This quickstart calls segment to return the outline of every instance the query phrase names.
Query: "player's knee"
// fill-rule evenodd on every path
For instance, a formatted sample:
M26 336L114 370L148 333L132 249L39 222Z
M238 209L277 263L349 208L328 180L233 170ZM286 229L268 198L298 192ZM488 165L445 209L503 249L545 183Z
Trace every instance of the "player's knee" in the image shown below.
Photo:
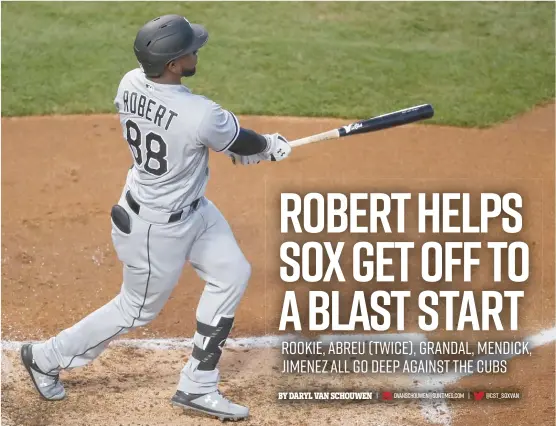
M251 266L245 257L241 257L241 260L237 264L236 269L237 267L236 274L236 279L235 279L238 284L244 288L246 287L250 278L251 274Z
M238 256L230 263L230 267L228 269L228 278L225 282L228 289L227 291L229 291L235 294L242 294L246 288L251 275L251 267L250 263L246 260L244 256Z
M143 326L151 322L158 316L160 309L154 309L143 301L141 304L134 303L126 297L119 297L119 304L118 304L123 322L122 326L126 328L135 328Z
M136 307L135 312L131 312L128 319L129 327L132 328L142 327L148 324L154 320L158 315L160 311L151 311L144 306L142 310L139 306L138 309Z
M133 323L134 318L133 311L133 306L125 295L126 294L119 294L115 299L116 305L119 311L119 315L121 319L121 326L127 328L131 327Z
M142 309L140 315L138 319L139 321L140 319L141 325L145 325L149 323L155 319L161 311L154 311L146 309Z

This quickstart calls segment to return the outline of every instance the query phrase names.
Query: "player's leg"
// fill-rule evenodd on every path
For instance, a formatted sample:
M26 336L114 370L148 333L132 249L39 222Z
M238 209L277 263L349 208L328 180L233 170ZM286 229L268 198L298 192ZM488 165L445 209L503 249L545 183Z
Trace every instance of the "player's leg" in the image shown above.
M184 221L163 225L150 224L140 219L133 212L128 211L131 222L131 232L126 234L113 224L112 236L115 249L123 265L123 283L119 294L109 302L74 325L43 343L24 348L26 352L22 351L23 361L41 395L47 399L62 399L63 395L56 377L60 370L82 366L92 361L102 352L111 340L137 327L145 325L154 319L162 309L179 278L191 243L202 224L201 218L194 215ZM42 377L40 372L51 375L49 387L49 377ZM38 381L43 382L44 387L40 387Z
M217 390L219 379L219 372L217 365L224 344L232 328L235 312L244 293L251 273L250 266L238 245L226 220L215 206L209 200L204 200L204 204L199 210L207 223L206 230L196 241L192 247L189 259L198 274L206 283L196 312L197 330L194 336L194 347L192 355L181 372L178 390L172 401L188 408L193 408L225 418L242 418L248 416L248 409L232 403L224 398Z

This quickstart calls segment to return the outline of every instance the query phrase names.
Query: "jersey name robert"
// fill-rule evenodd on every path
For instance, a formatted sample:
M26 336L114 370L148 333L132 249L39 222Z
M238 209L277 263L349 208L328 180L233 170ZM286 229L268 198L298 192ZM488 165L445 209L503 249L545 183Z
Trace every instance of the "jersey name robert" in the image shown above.
M203 196L209 179L208 166L209 150L220 152L226 150L235 140L239 132L239 123L234 114L207 98L193 93L184 85L166 85L151 81L139 67L126 73L119 83L114 103L119 115L123 138L128 143L134 166L129 170L126 183L134 199L143 207L168 213L174 213L184 208Z
M131 94L128 90L124 90L123 95L124 112L134 114L154 123L156 125L168 131L174 117L178 116L178 114L172 110L143 95L132 91Z

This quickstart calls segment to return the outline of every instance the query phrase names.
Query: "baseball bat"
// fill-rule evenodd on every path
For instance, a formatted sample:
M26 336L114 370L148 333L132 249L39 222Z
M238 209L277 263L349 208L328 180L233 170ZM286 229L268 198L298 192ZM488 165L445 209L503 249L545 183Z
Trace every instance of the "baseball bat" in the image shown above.
M296 147L321 141L339 138L381 130L407 124L414 122L431 118L434 114L434 110L431 104L423 104L363 120L346 125L332 130L295 140L289 142L292 147Z

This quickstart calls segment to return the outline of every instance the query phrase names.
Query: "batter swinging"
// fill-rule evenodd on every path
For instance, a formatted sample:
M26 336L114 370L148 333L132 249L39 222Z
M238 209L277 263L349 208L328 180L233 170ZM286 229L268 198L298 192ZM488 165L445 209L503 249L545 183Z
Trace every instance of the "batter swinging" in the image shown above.
M225 153L237 164L256 164L262 160L279 161L288 157L292 148L280 134L263 135L240 127L236 116L205 97L193 94L181 82L181 78L195 75L198 50L207 42L208 34L203 26L191 23L179 15L166 15L150 21L139 30L134 43L135 54L141 67L128 72L121 80L114 102L119 114L124 137L128 143L134 162L128 174L119 202L111 210L113 244L123 267L123 282L120 293L111 301L76 324L43 343L23 346L21 352L22 361L40 395L49 401L65 398L65 390L59 379L59 371L86 365L99 356L111 340L137 327L146 325L159 314L175 286L187 260L206 283L196 312L197 324L192 355L182 370L177 390L172 399L173 404L207 413L223 419L240 419L248 416L248 408L231 402L218 392L219 372L217 365L234 320L234 314L245 290L251 270L226 220L212 202L204 197L209 174L208 163L209 150Z

